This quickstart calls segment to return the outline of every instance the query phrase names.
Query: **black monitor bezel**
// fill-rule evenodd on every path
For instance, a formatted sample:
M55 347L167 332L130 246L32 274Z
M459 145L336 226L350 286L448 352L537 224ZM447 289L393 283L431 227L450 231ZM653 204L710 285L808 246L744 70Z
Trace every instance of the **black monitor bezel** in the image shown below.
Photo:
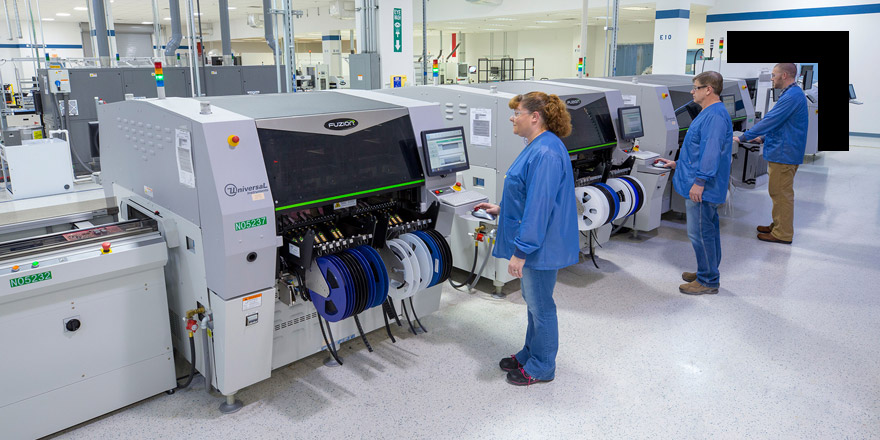
M619 138L625 140L630 140L642 137L645 135L644 130L644 119L643 119L640 106L636 105L637 106L625 106L617 108L618 118ZM638 109L639 116L641 123L641 131L636 132L629 136L625 133L624 126L622 122L623 118L623 112L631 109Z
M802 83L802 90L808 90L812 88L813 84L814 70L812 69L808 69L804 71ZM809 82L808 80L809 77Z
M734 111L732 115L728 110L729 115L730 114L731 118L735 118L736 116L736 95L732 94L726 94L724 95L720 95L720 100L724 105L724 100L726 97L730 97L733 101Z
M469 155L465 133L463 126L454 126L437 129L424 130L420 132L420 136L422 144L421 146L424 159L424 171L425 175L431 177L442 176L468 170L469 168ZM462 141L464 148L466 161L464 165L446 167L433 170L430 163L430 153L428 148L427 135L429 134L453 131L458 130L462 136Z

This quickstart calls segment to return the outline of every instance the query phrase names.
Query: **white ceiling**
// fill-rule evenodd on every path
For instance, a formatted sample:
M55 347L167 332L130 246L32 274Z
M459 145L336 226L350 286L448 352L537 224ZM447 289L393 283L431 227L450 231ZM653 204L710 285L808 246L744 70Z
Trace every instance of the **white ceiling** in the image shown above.
M581 9L548 12L542 16L528 15L514 15L493 17L488 19L465 19L449 21L428 22L428 29L436 33L437 31L470 33L560 28L581 25ZM75 7L85 8L88 0L38 0L43 18L69 22L88 22L87 11L74 10ZM112 0L112 13L116 23L140 24L153 21L152 3L150 0ZM620 24L626 24L654 22L655 8L654 2L623 6L620 12ZM231 19L242 19L250 13L262 13L262 0L228 0ZM208 22L217 22L219 18L219 5L217 0L200 0L202 20ZM315 11L318 7L323 11L328 10L331 0L294 0L295 9ZM605 25L607 10L604 6L589 9L589 25ZM167 25L169 14L167 0L159 0L161 22ZM692 12L705 14L707 7L698 5L692 5ZM18 1L23 18L26 14L25 1ZM420 20L414 24L416 36L421 34L421 24ZM186 9L186 0L180 0L182 15ZM306 40L314 35L302 35ZM422 14L416 14L415 19L420 19ZM71 14L59 17L58 13ZM347 38L347 33L343 31L343 38ZM350 26L354 27L353 19Z

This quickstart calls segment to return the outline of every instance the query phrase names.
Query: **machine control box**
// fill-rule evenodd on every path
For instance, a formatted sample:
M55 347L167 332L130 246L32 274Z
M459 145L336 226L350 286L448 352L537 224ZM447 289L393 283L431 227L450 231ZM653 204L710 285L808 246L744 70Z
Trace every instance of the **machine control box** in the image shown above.
M61 93L71 93L69 74L69 71L65 69L50 69L48 72L49 91L54 94Z

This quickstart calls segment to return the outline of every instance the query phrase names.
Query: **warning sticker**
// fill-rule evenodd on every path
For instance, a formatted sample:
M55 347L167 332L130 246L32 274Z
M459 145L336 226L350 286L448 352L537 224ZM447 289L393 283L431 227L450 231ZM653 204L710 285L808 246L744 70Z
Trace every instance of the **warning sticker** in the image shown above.
M179 179L180 183L191 188L195 188L195 182L190 132L186 130L176 129L176 140L177 162L179 174Z
M256 294L243 298L242 303L242 311L245 311L260 307L262 303L262 294Z
M486 109L470 108L471 134L471 140L470 138L471 145L492 146L491 135L492 109Z
M340 202L338 202L334 204L334 210L342 209L351 207L356 206L357 202L356 198L351 200Z

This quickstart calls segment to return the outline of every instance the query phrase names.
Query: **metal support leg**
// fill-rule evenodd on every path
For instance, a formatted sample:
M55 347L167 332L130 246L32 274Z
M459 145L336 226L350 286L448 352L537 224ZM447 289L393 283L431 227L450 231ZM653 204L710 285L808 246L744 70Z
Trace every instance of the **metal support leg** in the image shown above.
M231 394L226 396L226 401L219 406L220 413L227 414L234 413L241 409L243 405L241 401L235 398L235 394Z
M493 286L495 287L495 291L493 295L493 297L500 299L504 298L505 296L502 292L503 287L504 285L505 284L497 280L493 280Z

